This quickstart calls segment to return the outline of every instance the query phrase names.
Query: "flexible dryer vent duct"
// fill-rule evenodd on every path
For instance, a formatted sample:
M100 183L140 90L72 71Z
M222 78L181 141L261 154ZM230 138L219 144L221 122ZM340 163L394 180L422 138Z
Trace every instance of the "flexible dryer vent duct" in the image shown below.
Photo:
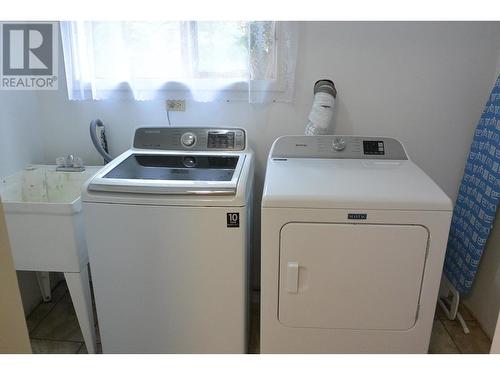
M309 121L305 129L305 135L318 135L327 134L329 125L332 117L334 104L337 93L334 83L330 80L323 79L316 82L314 86L314 99L311 111L308 117Z

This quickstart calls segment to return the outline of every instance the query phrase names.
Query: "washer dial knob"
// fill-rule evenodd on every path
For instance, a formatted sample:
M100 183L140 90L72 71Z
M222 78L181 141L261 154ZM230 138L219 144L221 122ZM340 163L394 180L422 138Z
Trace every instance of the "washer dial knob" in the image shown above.
M181 142L183 146L187 147L191 147L195 144L196 140L196 135L190 132L186 132L188 133L184 133L181 137Z
M335 137L333 140L332 146L334 150L339 151L341 151L345 149L346 145L346 143L344 139L340 137Z

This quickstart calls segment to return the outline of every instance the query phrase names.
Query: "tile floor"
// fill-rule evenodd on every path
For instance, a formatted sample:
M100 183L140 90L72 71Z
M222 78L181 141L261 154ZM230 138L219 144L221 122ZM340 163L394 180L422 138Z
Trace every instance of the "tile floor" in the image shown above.
M27 321L33 353L57 353L74 354L87 353L86 349L71 300L64 280L56 288L53 292L51 302L41 304L28 316ZM491 343L475 319L465 306L461 306L460 310L471 332L468 336L464 334L459 323L455 321L449 321L438 307L436 311L429 352L434 354L483 353L488 353ZM259 353L259 331L260 327L259 306L259 297L256 293L252 298L250 310L250 325L249 352L254 354ZM100 354L102 350L99 337L97 337L97 349ZM96 323L96 330L98 336L98 327Z
M47 303L41 303L27 318L27 324L33 353L38 354L80 354L87 353L86 348L71 299L65 282L61 281L52 292L52 301ZM98 329L96 323L97 345L97 351L102 353ZM97 321L95 312L94 308L94 319Z
M459 310L468 326L470 333L466 335L458 321L452 321L448 320L440 308L437 306L429 349L429 353L434 354L455 354L459 353L466 354L486 354L490 352L491 342L469 310L464 305L460 305Z

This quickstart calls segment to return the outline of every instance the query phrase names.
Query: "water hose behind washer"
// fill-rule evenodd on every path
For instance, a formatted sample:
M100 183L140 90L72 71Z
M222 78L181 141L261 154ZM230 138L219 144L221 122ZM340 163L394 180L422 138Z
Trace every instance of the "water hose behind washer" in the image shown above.
M98 152L104 159L105 163L109 162L113 159L109 153L108 148L105 132L104 126L103 122L99 119L93 119L90 124L90 134L92 142Z

